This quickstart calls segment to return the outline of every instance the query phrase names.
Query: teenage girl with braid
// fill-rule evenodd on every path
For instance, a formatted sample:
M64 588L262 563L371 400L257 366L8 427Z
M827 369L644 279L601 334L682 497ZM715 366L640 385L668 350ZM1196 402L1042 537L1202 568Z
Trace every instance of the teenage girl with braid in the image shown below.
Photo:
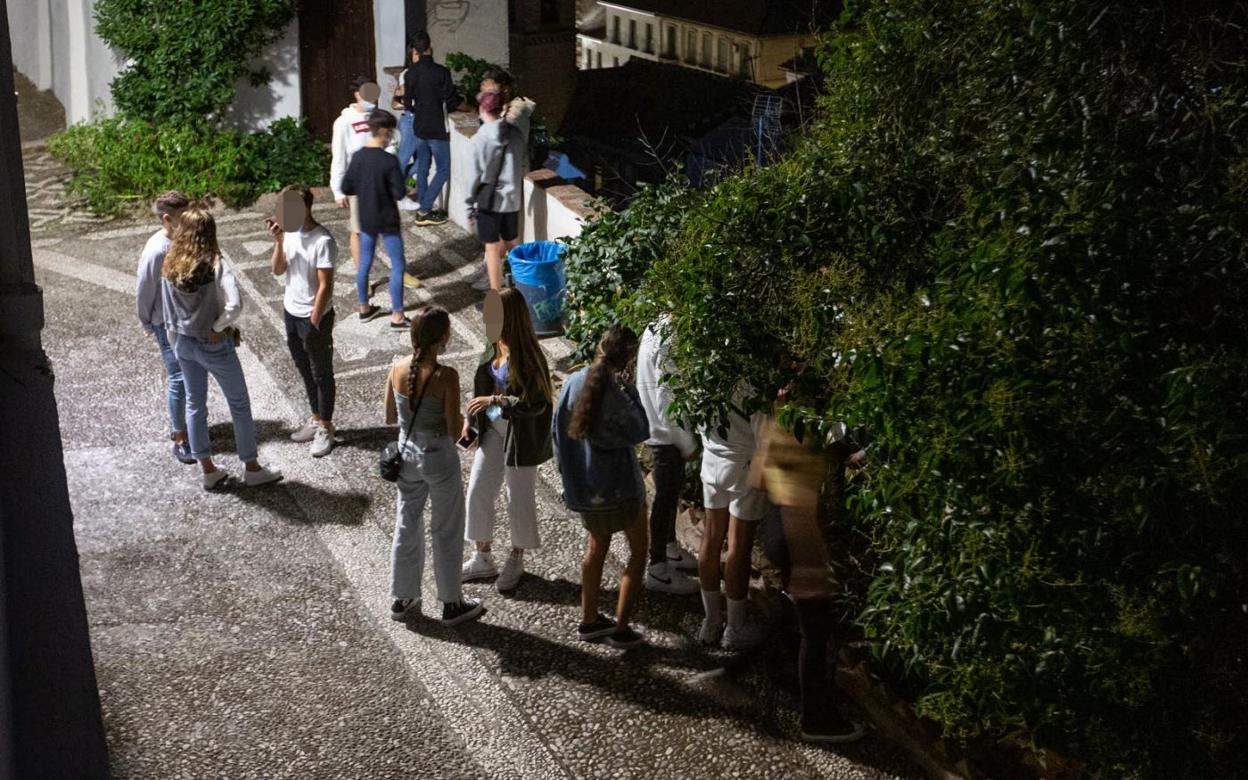
M460 387L456 370L438 363L438 356L444 352L450 337L450 317L443 308L424 306L413 315L410 332L413 354L395 361L389 373L385 396L386 424L399 423L402 464L398 480L397 516L392 550L391 615L396 621L420 614L424 553L424 509L427 500L431 505L431 531L434 575L442 611L441 624L451 626L478 618L485 611L480 602L463 597L459 566L465 520L464 503L459 457L449 432L461 430Z
M629 626L645 568L648 530L644 484L634 448L651 435L646 413L629 373L640 343L635 333L624 326L612 326L601 337L593 364L570 376L562 388L553 421L554 441L568 509L579 512L590 539L582 564L582 622L577 633L585 641L605 637L613 647L625 649L644 644L644 638ZM621 582L614 620L598 613L597 606L603 567L613 533L624 531L631 552Z

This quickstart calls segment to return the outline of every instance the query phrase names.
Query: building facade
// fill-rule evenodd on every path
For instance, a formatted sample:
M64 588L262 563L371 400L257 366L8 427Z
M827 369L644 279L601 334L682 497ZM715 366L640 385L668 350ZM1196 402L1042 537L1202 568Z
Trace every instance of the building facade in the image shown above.
M720 75L744 79L762 86L777 88L791 80L791 74L782 65L813 50L817 39L813 27L823 20L802 14L796 5L791 13L778 13L764 0L724 0L723 4L680 2L663 3L658 0L599 0L600 11L593 16L593 26L578 32L578 67L584 70L620 66L635 57L657 62L665 62Z
M404 64L407 41L417 30L428 30L437 60L449 52L460 52L515 69L525 88L539 103L539 112L549 108L560 118L575 81L575 44L574 0L299 0L297 14L279 40L248 65L251 72L268 71L269 81L254 87L247 76L241 77L227 120L240 130L260 130L280 117L305 116L312 131L328 141L334 119L350 100L349 85L355 74L372 76L382 89L381 105L389 107L395 83L386 70ZM65 108L67 124L113 113L109 83L125 65L124 59L95 34L94 0L22 0L7 3L8 20L13 33L13 63L40 89L52 89Z

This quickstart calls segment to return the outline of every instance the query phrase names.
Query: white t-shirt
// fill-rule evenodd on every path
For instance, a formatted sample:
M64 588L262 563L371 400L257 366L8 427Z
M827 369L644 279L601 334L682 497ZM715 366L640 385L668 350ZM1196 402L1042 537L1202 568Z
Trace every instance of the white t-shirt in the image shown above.
M338 252L335 240L325 227L319 225L308 232L300 231L284 234L283 245L288 265L285 277L284 307L293 317L310 318L319 284L317 269L334 269ZM332 304L327 312L332 310Z

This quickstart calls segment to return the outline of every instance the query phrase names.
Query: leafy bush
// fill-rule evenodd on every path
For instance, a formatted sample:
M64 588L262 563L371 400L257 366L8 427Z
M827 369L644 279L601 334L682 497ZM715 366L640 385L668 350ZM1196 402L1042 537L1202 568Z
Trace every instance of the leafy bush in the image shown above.
M782 422L816 437L840 420L871 430L873 467L848 487L839 520L867 543L847 596L882 657L918 692L919 709L957 735L1019 735L1087 761L1102 776L1209 777L1247 774L1248 535L1241 529L1248 500L1248 243L1248 6L1199 1L1172 8L1113 2L990 0L973 4L876 0L853 5L822 51L828 90L809 135L791 158L723 181L695 206L675 200L664 211L680 228L663 243L639 296L592 294L594 323L673 311L676 410L691 423L717 422L742 378L758 390L760 407L783 380L790 356L807 364ZM615 215L598 251L608 272L617 264L643 223Z
M295 13L295 0L197 0L193 2L161 2L157 0L97 0L94 7L97 34L130 61L111 84L112 99L124 115L159 123L216 123L234 98L236 81L251 74L253 81L263 83L269 74L249 72L249 62L267 45L277 40Z
M476 106L476 96L485 73L489 70L505 70L500 66L492 63L460 52L451 52L445 56L445 66L452 72L452 76L459 91L469 105Z
M309 132L301 118L285 117L272 123L265 131L248 135L244 144L244 162L260 192L272 192L294 183L316 186L327 185L331 154L327 146Z
M680 178L674 177L659 185L644 188L633 202L629 210L621 213L603 210L599 218L588 223L580 235L571 239L564 257L566 276L565 335L577 344L575 359L582 360L592 358L600 334L609 326L618 322L627 301L640 284L647 269L661 257L667 245L678 232L696 196Z
M49 150L73 171L70 190L87 198L91 210L101 214L115 214L145 203L164 190L177 189L194 198L216 196L231 207L247 206L262 192L273 191L293 182L320 186L327 182L328 161L325 146L308 134L299 120L284 119L274 123L266 132L242 135L226 130L210 130L189 125L158 125L116 117L73 126L49 140Z

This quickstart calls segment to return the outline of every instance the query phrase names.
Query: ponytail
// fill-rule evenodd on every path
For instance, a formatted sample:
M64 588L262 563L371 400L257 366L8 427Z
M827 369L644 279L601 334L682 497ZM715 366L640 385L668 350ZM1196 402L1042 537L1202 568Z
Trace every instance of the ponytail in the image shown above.
M600 339L594 361L588 370L586 380L574 405L568 429L569 438L582 441L587 437L598 406L612 379L613 374L624 369L635 355L638 347L638 338L632 330L624 326L616 325L607 329Z

